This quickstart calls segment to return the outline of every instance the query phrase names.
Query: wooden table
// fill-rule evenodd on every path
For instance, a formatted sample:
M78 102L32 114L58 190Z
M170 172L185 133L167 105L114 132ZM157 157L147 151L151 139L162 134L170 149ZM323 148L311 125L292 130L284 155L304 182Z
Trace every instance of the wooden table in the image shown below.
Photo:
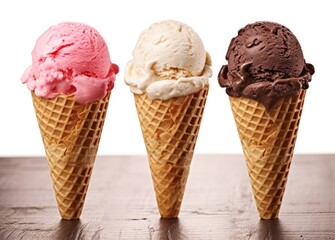
M41 157L11 158L0 158L0 239L148 239L309 239L335 240L335 155L298 155L294 157L280 215L278 220L260 220L254 203L243 155L196 155L193 160L190 174L179 219L160 219L157 208L147 160L145 156L101 156L97 158L81 220L72 221L61 220L57 209L46 160Z

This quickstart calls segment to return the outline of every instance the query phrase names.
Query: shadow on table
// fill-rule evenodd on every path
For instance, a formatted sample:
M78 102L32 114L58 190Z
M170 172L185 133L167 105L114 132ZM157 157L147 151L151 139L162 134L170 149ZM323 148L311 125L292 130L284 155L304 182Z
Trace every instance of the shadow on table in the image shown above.
M99 239L101 228L96 226L91 226L95 224L93 223L84 223L80 220L60 220L58 224L56 226L56 230L53 235L52 239L57 240L88 239Z
M178 218L170 219L166 219L162 218L159 220L159 224L157 233L155 233L154 239L161 239L163 240L168 239L187 239L187 235L179 219Z
M257 227L256 226L257 230L258 239L269 239L276 240L283 239L283 230L279 219L269 220L261 220L263 219L259 220Z

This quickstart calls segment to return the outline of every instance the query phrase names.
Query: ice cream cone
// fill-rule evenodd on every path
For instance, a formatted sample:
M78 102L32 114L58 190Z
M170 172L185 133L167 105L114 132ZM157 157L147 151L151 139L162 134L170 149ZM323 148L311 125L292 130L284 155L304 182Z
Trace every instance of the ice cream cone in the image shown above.
M47 157L54 190L60 214L63 219L78 219L82 211L91 175L97 152L107 110L110 94L110 92L101 100L85 105L77 103L73 96L61 95L52 99L48 99L37 97L32 91L32 97L35 110Z
M234 116L240 138L244 153L254 196L261 219L270 219L277 218L278 216L288 177L291 162L293 154L306 91L302 89L298 95L284 98L278 101L274 107L267 113L263 105L256 101L245 97L229 97L231 106Z
M173 218L178 217L183 197L195 146L205 105L208 92L208 86L198 92L190 95L172 98L168 100L152 100L145 94L134 94L136 106L143 136L148 155L151 173L154 185L158 206L160 213L163 218Z

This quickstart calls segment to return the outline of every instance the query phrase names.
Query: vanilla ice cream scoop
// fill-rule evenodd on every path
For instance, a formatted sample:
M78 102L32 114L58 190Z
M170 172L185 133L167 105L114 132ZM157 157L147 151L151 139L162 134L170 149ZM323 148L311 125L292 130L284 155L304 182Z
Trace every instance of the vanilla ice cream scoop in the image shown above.
M125 83L130 86L132 92L138 94L146 93L152 99L157 99L166 100L175 97L188 95L196 92L208 84L208 80L212 75L210 55L206 51L202 41L197 33L190 27L180 22L170 20L152 24L147 30L141 33L133 52L133 59L127 65L125 75Z

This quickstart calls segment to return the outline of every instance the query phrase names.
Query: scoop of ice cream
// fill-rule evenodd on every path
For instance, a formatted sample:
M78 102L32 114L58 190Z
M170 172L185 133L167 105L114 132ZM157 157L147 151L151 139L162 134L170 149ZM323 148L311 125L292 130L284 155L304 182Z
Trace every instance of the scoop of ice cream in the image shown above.
M94 28L82 23L65 22L51 27L39 37L32 52L32 65L26 70L21 79L23 83L27 83L29 90L34 91L37 96L47 98L52 98L62 94L74 94L76 101L80 103L84 104L98 100L104 97L108 91L112 89L114 85L115 76L118 72L118 65L111 63L109 52L106 44L103 38Z
M311 76L314 72L314 67L310 64L306 64L300 44L294 34L286 27L273 22L257 22L248 25L238 31L238 36L232 39L226 55L228 61L228 65L224 65L221 70L218 77L220 85L227 88L226 92L231 96L237 97L242 96L258 100L268 109L280 98L296 94L302 89L307 89Z
M142 32L133 51L133 59L127 65L125 75L125 83L131 87L131 91L138 94L146 93L152 99L160 99L165 100L173 97L189 95L203 88L208 82L208 78L212 76L211 65L211 60L209 55L205 49L202 41L197 33L190 27L182 23L175 21L170 20L152 24L147 30Z

